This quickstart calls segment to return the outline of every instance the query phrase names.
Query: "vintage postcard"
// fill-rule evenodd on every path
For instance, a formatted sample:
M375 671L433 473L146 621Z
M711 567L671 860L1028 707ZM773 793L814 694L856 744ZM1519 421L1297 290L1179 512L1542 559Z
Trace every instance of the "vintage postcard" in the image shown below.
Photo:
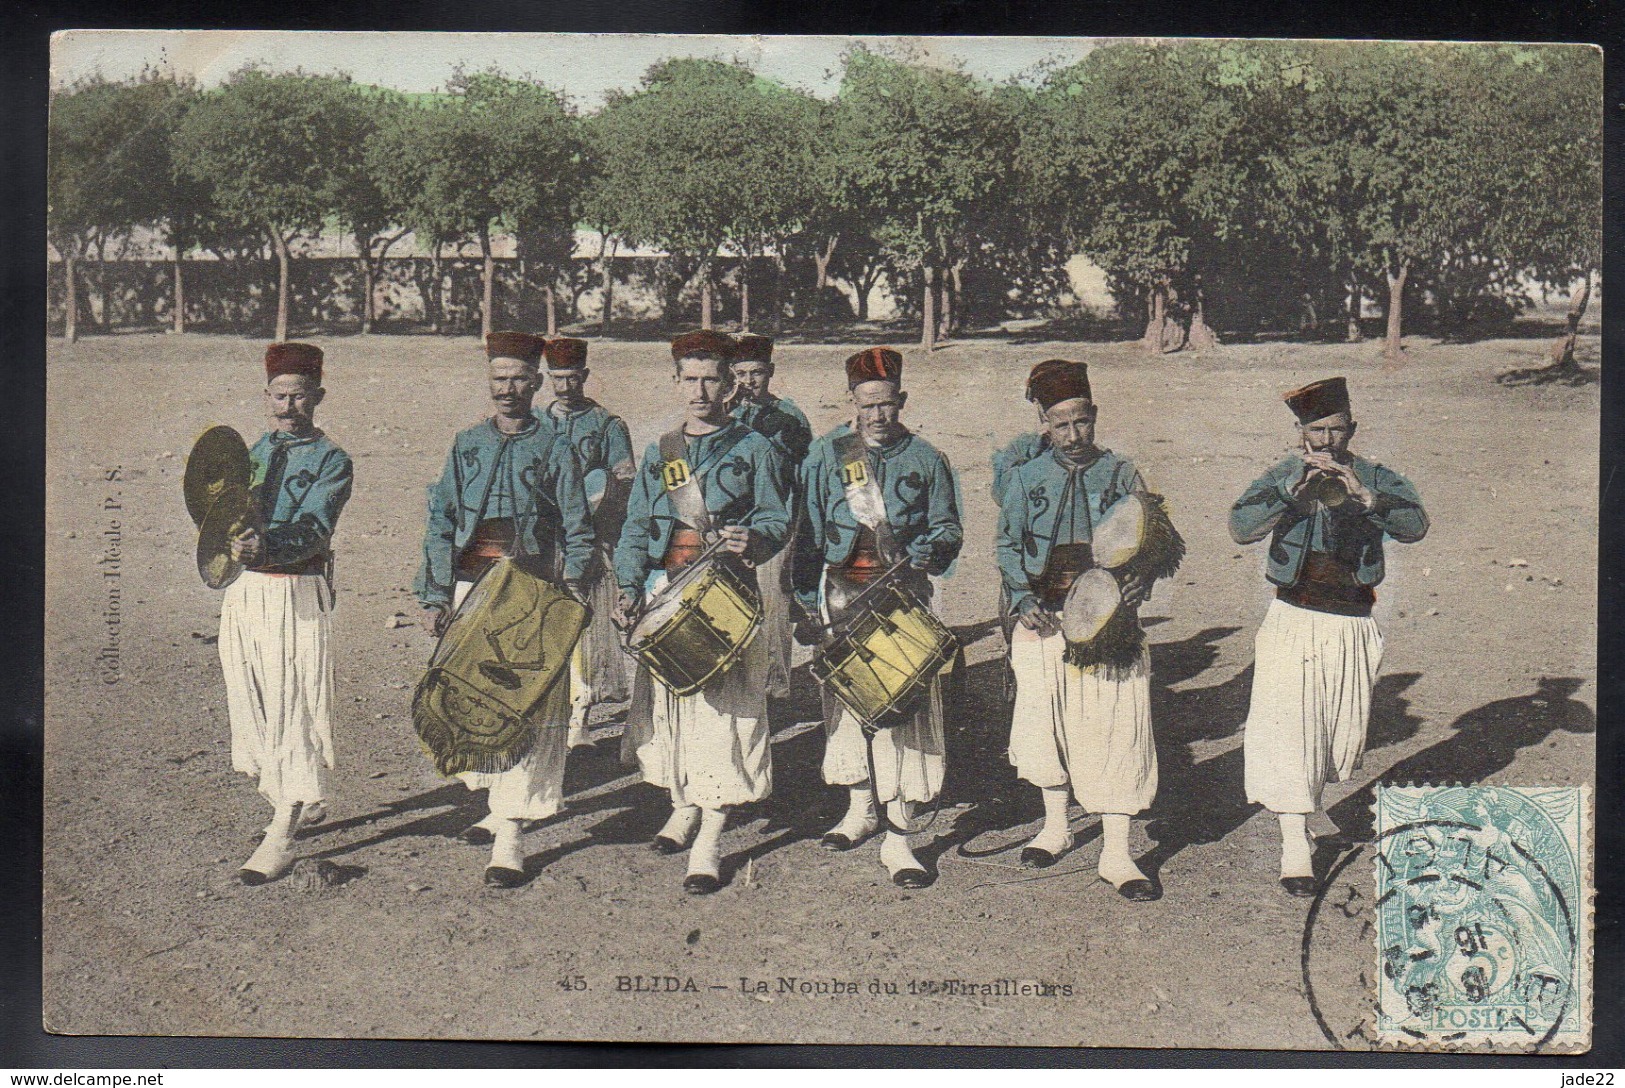
M53 1033L1566 1052L1590 1047L1601 266L1601 53L1592 46L1396 42L83 31L53 39L50 129L44 1024Z

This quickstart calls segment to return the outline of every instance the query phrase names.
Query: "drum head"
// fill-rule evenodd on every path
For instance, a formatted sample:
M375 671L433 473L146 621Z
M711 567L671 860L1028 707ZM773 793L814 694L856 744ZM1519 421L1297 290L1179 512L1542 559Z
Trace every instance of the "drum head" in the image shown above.
M195 525L201 527L215 501L230 487L240 487L246 491L252 482L252 469L248 449L239 433L229 426L214 426L203 432L195 442L186 462L183 479L183 493L188 511Z
M212 589L222 589L235 581L245 567L231 556L231 538L244 528L244 521L249 509L249 491L244 487L232 485L226 488L215 501L204 517L200 526L196 552L197 569L205 585Z
M1147 513L1144 501L1140 495L1131 493L1111 506L1094 529L1091 547L1096 565L1112 571L1128 563L1141 549L1146 541Z
M1108 571L1097 567L1082 573L1073 584L1064 604L1061 625L1063 635L1068 643L1088 643L1097 637L1122 604L1122 593L1115 577Z

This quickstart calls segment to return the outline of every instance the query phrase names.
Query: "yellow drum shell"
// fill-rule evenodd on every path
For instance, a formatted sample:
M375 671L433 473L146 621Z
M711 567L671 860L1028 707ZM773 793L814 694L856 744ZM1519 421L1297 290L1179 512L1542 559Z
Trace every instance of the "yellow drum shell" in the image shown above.
M737 662L757 634L761 621L760 597L754 587L724 563L707 563L699 573L670 584L656 598L627 637L626 648L649 668L650 672L677 696L692 695Z
M812 672L865 726L882 727L912 713L935 677L954 659L955 637L929 610L911 596L891 585L874 593L867 607L844 625L844 629L813 657Z

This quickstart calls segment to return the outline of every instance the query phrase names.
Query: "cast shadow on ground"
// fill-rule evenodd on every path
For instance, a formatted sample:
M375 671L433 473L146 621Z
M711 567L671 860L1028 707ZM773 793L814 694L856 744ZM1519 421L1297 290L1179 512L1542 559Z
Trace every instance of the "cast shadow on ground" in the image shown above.
M1155 881L1163 866L1186 847L1219 842L1237 830L1260 809L1245 798L1244 753L1239 741L1249 707L1254 667L1249 665L1231 678L1213 686L1175 692L1158 683L1153 688L1153 718L1158 735L1159 793L1147 815L1146 833L1155 845L1139 861L1140 867ZM1415 735L1422 720L1410 712L1405 693L1421 676L1413 672L1380 677L1372 693L1370 731L1373 747L1388 746ZM1221 753L1202 760L1193 758L1193 745L1232 738L1238 742Z
M1521 751L1537 746L1560 731L1577 734L1595 733L1595 711L1573 697L1584 681L1576 677L1540 678L1534 693L1493 701L1463 714L1452 723L1452 734L1427 748L1398 760L1365 786L1332 806L1327 813L1340 829L1339 841L1327 844L1331 853L1350 842L1368 842L1374 833L1373 812L1376 784L1472 784L1489 779L1508 768Z

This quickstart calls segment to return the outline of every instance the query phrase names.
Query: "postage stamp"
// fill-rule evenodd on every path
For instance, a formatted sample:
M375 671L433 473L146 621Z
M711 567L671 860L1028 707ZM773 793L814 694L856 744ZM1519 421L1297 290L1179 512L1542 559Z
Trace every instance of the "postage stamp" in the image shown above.
M1377 850L1375 862L1378 1041L1383 1044L1530 1049L1583 1049L1589 1045L1590 899L1588 790L1573 787L1453 786L1382 786L1376 791Z

